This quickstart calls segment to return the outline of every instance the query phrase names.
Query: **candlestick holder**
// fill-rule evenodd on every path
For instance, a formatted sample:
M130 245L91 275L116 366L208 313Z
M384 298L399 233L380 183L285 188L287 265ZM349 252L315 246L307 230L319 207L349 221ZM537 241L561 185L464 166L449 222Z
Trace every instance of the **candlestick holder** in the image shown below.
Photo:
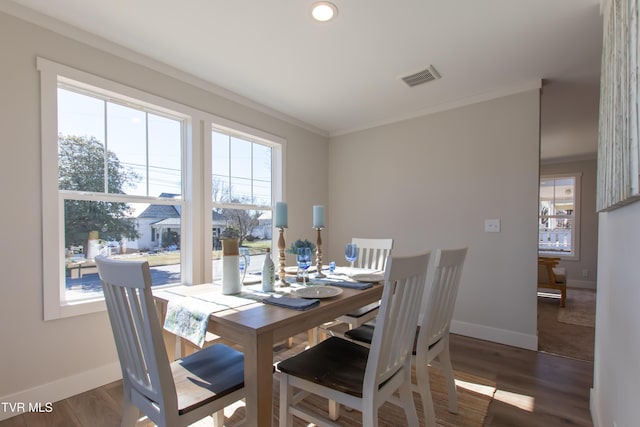
M322 273L322 242L321 233L322 227L315 228L317 232L316 245L316 265L317 271L316 278L324 278L327 276Z
M285 250L284 227L279 227L279 237L278 241L279 257L279 280L278 285L281 287L285 287L290 285L285 279Z

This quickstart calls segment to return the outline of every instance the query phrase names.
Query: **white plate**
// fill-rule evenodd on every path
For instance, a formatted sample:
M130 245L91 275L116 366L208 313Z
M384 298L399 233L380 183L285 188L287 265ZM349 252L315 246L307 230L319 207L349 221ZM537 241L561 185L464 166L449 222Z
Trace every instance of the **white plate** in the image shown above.
M303 298L329 298L340 294L344 291L341 288L329 286L310 286L308 287L298 288L292 291L294 294Z
M354 280L355 280L359 282L371 283L375 283L380 282L384 280L384 273L362 273L360 274L356 274L349 276Z
M288 266L286 267L285 268L285 273L288 274L297 274L298 268L297 266ZM307 272L314 272L316 271L316 267L314 266L312 266L307 269Z

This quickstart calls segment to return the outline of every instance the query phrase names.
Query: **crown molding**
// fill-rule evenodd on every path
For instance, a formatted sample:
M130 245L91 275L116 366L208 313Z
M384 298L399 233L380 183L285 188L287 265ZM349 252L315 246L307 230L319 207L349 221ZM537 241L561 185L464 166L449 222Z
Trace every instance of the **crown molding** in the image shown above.
M542 88L542 79L536 79L517 86L501 88L497 90L458 100L448 103L441 104L432 108L424 109L389 119L371 123L367 125L355 128L348 129L330 132L330 137L334 137L341 136L382 126L396 123L411 119L430 115L467 106L528 91Z

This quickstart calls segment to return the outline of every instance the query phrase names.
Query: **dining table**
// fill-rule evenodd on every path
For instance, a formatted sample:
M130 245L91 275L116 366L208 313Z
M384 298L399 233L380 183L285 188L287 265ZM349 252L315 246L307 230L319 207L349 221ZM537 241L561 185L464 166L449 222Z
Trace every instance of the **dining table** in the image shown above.
M337 279L312 279L308 288L318 285L332 287L332 280L350 281L356 283L354 279L360 274L371 280L372 286L365 289L357 289L349 287L339 287L340 291L331 296L317 298L318 304L305 310L301 310L269 304L262 301L267 297L279 296L296 297L301 286L295 283L285 287L278 287L269 295L261 291L261 285L244 286L238 295L223 295L221 286L215 283L192 285L185 285L154 289L153 292L162 323L166 314L168 305L174 300L192 299L209 303L211 312L206 327L207 331L240 345L244 354L244 377L245 385L247 426L271 426L273 417L273 348L274 344L300 333L311 330L344 314L381 299L383 287L376 279L383 280L382 272L346 268L346 273L337 271Z

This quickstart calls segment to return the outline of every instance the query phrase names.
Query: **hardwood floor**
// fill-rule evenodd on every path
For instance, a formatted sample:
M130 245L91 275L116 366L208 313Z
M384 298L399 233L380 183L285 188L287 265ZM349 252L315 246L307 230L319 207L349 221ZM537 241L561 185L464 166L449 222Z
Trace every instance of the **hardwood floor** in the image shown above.
M593 426L589 406L589 398L593 375L593 363L497 344L466 337L452 335L451 344L452 363L455 369L493 380L497 385L497 391L490 405L485 425L499 427L552 426Z
M543 353L535 352L452 334L451 341L452 362L454 369L492 380L497 384L497 391L490 405L485 426L506 427L549 426L593 426L589 410L589 391L592 384L593 365L590 363ZM122 388L119 381L55 403L51 413L31 413L17 416L0 422L0 427L29 427L50 426L73 427L114 427L120 425L120 410L122 399ZM296 344L306 339L306 335L298 335L295 340ZM283 349L282 354L288 352Z

